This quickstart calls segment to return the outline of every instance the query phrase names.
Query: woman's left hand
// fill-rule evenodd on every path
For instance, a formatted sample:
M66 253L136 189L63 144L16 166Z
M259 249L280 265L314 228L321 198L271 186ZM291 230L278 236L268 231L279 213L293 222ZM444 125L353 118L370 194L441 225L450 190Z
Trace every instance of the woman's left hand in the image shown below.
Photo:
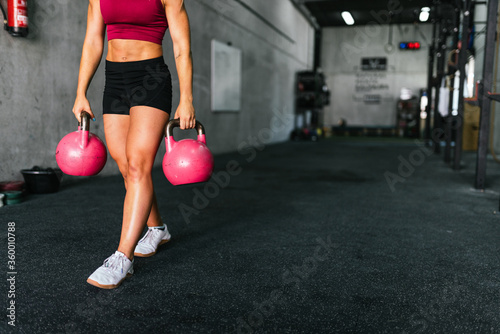
M193 104L190 102L180 102L178 107L174 116L174 119L180 118L180 128L183 129L190 129L195 127L196 121L195 114L195 110Z

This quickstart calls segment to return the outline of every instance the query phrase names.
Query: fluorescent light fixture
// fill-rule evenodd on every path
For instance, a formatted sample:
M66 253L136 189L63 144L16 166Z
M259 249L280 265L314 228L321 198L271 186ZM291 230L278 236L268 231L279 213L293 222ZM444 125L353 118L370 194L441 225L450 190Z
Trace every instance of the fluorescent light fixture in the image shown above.
M426 22L429 18L430 12L430 8L428 7L424 7L420 9L422 10L421 11L419 16L419 20L422 22Z
M419 20L422 22L426 22L429 18L429 12L421 12L419 16Z
M344 11L341 13L342 17L347 25L353 25L355 22L350 12L346 11Z

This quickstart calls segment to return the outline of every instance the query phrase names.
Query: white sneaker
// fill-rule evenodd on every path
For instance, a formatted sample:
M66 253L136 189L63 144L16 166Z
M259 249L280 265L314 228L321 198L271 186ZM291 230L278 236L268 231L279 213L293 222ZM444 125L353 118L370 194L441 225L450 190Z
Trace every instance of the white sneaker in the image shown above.
M148 227L148 230L142 239L138 243L134 251L134 256L141 257L149 257L155 254L159 245L169 242L171 237L166 225L164 223L164 230L156 228Z
M105 260L102 266L97 269L87 280L88 283L100 288L107 289L112 289L118 287L125 278L133 274L133 261L129 260L122 252L117 251Z

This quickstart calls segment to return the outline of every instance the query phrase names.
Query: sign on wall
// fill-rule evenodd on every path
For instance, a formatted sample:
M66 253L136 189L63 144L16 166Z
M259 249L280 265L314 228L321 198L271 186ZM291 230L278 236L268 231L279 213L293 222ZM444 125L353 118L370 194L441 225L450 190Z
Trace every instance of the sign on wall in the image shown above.
M373 57L369 58L361 58L361 72L356 73L355 93L364 93L362 97L358 94L353 95L353 100L357 102L363 101L366 104L376 104L381 103L382 99L381 93L389 90L389 85L387 79L387 72L377 72L380 71L387 71L387 58L383 57Z
M241 59L242 55L241 50L218 41L212 39L211 48L211 107L212 111L235 112L239 111L241 107L240 103L241 99Z
M355 92L360 93L358 92L369 93L375 91L389 91L390 87L389 86L389 79L387 73L373 73L359 72L355 74Z
M387 70L387 58L383 57L375 57L373 58L362 58L361 61L361 69L364 71L383 71Z

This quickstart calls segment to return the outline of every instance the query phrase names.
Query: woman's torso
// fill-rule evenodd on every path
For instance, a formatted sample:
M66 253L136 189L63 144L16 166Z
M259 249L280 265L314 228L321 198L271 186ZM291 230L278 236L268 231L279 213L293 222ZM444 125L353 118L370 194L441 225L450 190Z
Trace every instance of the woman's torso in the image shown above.
M168 25L162 0L100 0L101 13L104 21L107 26L108 38L108 53L106 59L110 61L120 62L135 61L160 57L163 53L161 43Z
M133 40L117 39L108 42L108 52L105 60L116 62L121 62L136 61L161 57L163 53L161 45L149 42Z

